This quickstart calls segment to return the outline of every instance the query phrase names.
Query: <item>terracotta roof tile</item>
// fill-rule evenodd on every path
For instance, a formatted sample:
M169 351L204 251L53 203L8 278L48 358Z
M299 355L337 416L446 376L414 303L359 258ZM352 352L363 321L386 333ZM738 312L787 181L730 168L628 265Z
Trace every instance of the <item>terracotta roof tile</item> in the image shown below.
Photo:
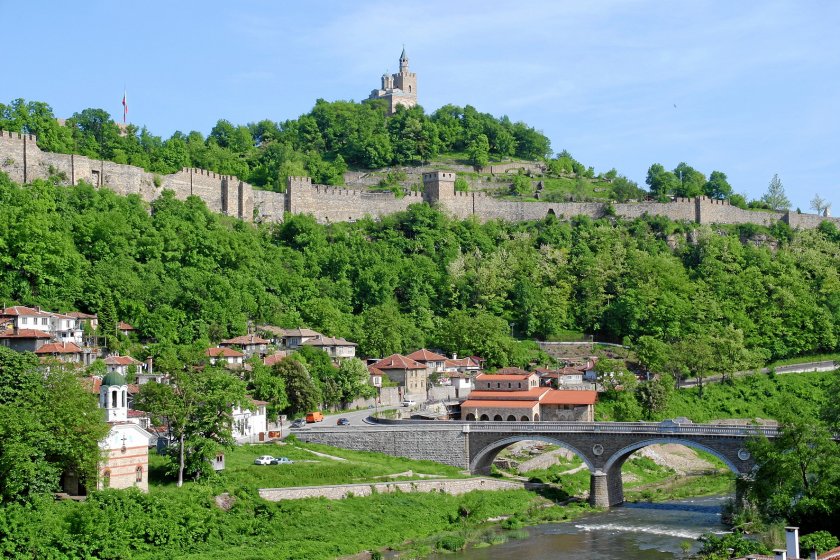
M414 360L398 354L394 354L377 362L373 366L380 370L393 369L404 369L408 370L413 369L426 369L426 366Z
M221 341L221 344L226 345L247 345L268 344L270 341L254 335L245 335Z
M500 399L507 400L538 400L551 389L546 387L535 387L528 390L497 390L493 391L483 390L474 390L469 394L469 398L473 400L477 399L486 400Z
M496 374L501 375L530 375L531 373L521 368L517 367L504 367L506 368L501 368L497 370Z
M279 362L288 356L285 351L278 351L273 354L265 357L263 360L264 365L268 366L272 366Z
M523 374L489 374L485 373L479 374L476 378L477 381L489 381L493 382L510 381L524 381L534 374L526 372Z
M31 338L48 339L52 337L46 332L35 329L19 329L16 331L8 330L0 333L0 338Z
M206 355L210 357L243 357L244 354L230 348L210 348L206 351Z
M412 353L407 356L409 358L419 362L440 361L446 362L447 358L446 357L423 348Z
M594 405L597 399L597 392L585 390L557 390L553 389L540 400L541 404L554 405Z
M117 329L120 330L137 330L133 326L125 322L121 321L119 321L117 325Z
M42 346L42 347L35 351L36 354L68 354L81 353L82 351L80 347L73 343L66 343L57 342L53 343L49 343Z
M107 365L134 365L142 363L132 357L128 356L124 356L112 355L105 358L104 363Z
M464 407L485 408L526 408L530 409L537 405L539 401L531 400L474 400L470 399L465 401L461 404L462 410Z

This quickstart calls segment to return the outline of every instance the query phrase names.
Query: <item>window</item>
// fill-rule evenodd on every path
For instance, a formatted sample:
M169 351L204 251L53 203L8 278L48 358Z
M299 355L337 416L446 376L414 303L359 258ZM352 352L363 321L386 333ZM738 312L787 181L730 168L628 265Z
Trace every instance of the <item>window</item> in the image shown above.
M112 397L112 401L111 408L115 408L118 406L118 402L117 391L115 390L111 392Z
M122 406L125 407L127 406L126 401L126 395L127 391L125 390L124 390L120 393L122 393Z
M110 488L111 477L111 473L110 470L105 470L103 473L102 485L104 489Z
M40 324L45 325L49 324L48 323L48 319L46 318L42 318L42 323Z
M508 388L511 389L512 387L512 383L509 382L508 384Z
M142 466L138 466L136 469L136 482L139 483L143 481L143 470Z
M21 320L21 324L27 324L28 318L26 317L22 317Z

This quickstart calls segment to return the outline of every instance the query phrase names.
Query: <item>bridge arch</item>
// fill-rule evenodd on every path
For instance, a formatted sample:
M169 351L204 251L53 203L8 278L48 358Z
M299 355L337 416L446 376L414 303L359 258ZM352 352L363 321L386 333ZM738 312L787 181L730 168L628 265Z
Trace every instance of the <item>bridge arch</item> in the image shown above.
M680 445L707 452L719 459L731 470L737 475L745 474L743 470L738 468L732 460L718 450L686 438L658 438L639 441L624 447L615 452L607 461L603 468L603 472L611 472L615 467L619 472L624 463L633 452L651 445L672 444Z
M485 473L489 472L491 464L497 455L505 448L515 443L523 441L541 441L564 448L580 457L591 473L596 470L588 457L578 449L571 445L559 439L535 434L522 434L501 439L489 444L479 451L470 462L469 470L473 473Z

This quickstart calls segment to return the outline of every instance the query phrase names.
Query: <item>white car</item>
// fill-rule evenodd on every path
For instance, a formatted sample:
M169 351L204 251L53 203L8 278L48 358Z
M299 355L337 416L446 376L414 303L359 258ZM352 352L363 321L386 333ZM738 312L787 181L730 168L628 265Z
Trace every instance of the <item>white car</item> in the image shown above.
M268 455L262 455L264 456L257 457L254 462L255 465L269 465L276 459L272 456Z
M410 407L415 405L416 403L415 401L406 399L401 402L401 405L404 407Z

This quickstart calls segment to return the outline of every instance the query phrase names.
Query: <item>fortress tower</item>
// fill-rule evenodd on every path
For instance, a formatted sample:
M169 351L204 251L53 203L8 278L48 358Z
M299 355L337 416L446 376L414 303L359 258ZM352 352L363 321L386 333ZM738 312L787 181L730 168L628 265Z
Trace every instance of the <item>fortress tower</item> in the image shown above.
M397 105L401 105L409 108L417 105L417 81L416 74L409 71L409 62L404 47L399 60L400 72L391 75L384 73L381 79L381 89L373 90L368 99L385 99L388 103L389 114L393 114L396 110Z

